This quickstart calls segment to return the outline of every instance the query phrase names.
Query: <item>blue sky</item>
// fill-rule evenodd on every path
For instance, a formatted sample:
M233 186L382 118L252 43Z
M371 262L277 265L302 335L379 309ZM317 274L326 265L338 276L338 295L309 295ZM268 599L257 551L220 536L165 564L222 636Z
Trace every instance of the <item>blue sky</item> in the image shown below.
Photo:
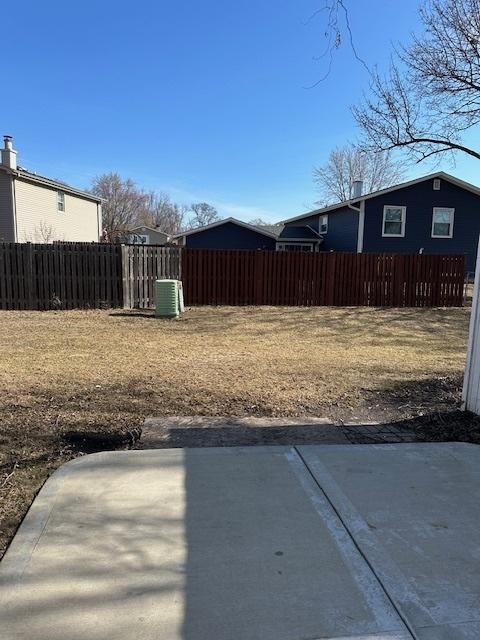
M260 216L272 221L296 214L311 206L317 198L311 175L313 165L323 163L332 147L355 139L357 131L349 109L368 85L366 73L345 44L335 55L330 75L316 87L308 89L326 72L327 60L314 60L323 51L325 23L322 15L308 21L323 0L149 0L84 0L80 3L27 0L6 4L2 12L3 87L0 111L1 132L13 135L21 166L86 188L94 175L112 170L132 178L142 187L169 192L178 202L205 200L215 204L223 216L232 215L245 220ZM387 65L392 42L404 41L416 26L418 0L347 0L358 53L370 64ZM460 158L456 167L441 167L478 184L476 161ZM412 165L408 175L413 177L429 171L428 165Z

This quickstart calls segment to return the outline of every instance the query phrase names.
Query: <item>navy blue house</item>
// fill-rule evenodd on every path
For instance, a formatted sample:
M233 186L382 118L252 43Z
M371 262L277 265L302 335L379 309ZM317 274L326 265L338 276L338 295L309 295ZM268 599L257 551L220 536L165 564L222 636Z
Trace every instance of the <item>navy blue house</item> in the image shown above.
M335 251L389 253L462 254L466 255L467 271L474 271L480 230L480 188L443 172L439 172L369 194L360 195L348 201L306 213L283 221L284 227L277 240L277 249L300 251Z
M178 234L173 238L176 244L190 248L203 249L275 250L276 246L277 234L267 228L257 227L233 218L229 218Z

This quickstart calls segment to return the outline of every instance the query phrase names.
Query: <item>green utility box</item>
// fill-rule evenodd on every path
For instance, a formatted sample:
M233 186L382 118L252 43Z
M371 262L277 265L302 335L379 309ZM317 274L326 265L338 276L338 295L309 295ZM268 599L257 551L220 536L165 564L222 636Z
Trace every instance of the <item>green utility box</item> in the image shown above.
M180 281L171 279L166 279L162 280L156 280L155 285L155 314L157 317L172 318L178 317L180 313L184 311L183 304L183 295L182 284Z

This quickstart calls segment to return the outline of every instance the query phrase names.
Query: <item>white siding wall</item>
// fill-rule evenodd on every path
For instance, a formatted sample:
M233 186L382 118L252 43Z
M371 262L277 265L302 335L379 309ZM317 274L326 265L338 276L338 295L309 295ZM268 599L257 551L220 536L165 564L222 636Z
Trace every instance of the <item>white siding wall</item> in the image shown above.
M62 241L95 242L99 241L99 228L97 216L97 203L65 193L65 212L58 211L57 202L57 191L46 187L21 180L16 180L15 185L17 216L17 242L42 242L58 240Z

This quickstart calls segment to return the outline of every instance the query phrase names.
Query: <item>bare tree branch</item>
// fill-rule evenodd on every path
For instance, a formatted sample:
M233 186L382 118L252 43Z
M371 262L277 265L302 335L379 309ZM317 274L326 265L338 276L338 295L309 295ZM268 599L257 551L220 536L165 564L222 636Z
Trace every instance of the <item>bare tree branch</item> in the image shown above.
M192 214L189 220L189 227L194 228L204 226L220 220L219 215L217 210L211 205L205 202L201 202L199 203L192 203L190 206L190 210Z
M357 180L363 180L365 192L372 192L398 183L403 177L402 165L391 156L390 152L366 152L357 146L353 145L349 145L334 149L330 154L326 164L314 169L313 176L321 196L319 204L326 205L347 200L353 196L353 183Z
M353 108L353 113L365 136L366 148L376 151L398 149L404 150L418 162L460 152L480 160L480 151L466 144L462 139L466 131L480 124L480 0L425 0L420 9L420 19L423 26L423 33L414 36L410 45L398 49L388 72L380 76L377 70L372 71L370 91L359 106Z
M145 208L138 217L138 221L149 226L160 229L169 234L178 234L184 227L187 208L185 205L180 205L172 201L169 195L162 192L157 193L153 191L146 194Z
M325 44L324 51L313 59L317 61L328 58L327 68L322 77L306 88L310 89L319 85L330 75L333 64L335 52L343 45L345 38L356 60L370 73L370 69L365 61L359 54L355 43L351 26L348 8L344 0L323 0L323 5L313 12L305 24L307 24L320 16L325 16L325 27L324 32Z
M115 243L137 219L145 208L147 197L145 193L139 190L131 179L122 179L118 173L109 173L94 177L91 192L105 200L102 206L103 228L106 239Z

